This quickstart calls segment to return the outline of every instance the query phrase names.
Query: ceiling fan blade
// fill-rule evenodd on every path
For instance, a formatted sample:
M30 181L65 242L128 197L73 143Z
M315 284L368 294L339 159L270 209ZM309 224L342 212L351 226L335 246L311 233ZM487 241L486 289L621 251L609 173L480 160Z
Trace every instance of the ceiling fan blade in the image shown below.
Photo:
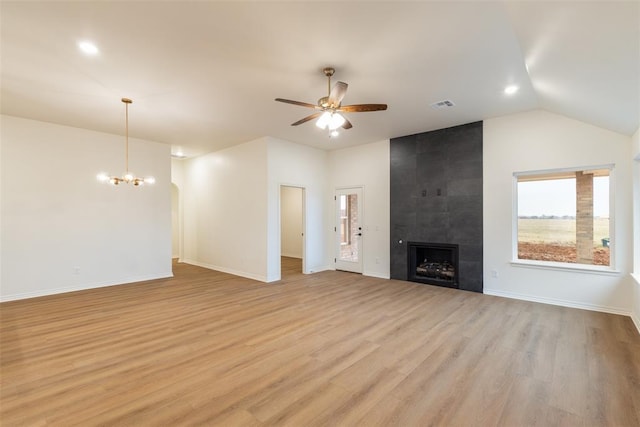
M305 123L318 117L322 114L324 113L322 112L317 112L301 119L291 125L292 126L296 126Z
M353 126L349 120L345 117L343 116L345 120L344 124L341 126L346 130L347 130L353 127Z
M315 109L319 107L318 106L313 104L297 101L280 98L276 98L275 101L291 104Z
M332 105L336 107L339 106L346 93L349 84L339 81L338 81L331 90L329 95L328 100L329 105Z
M343 106L337 109L337 111L344 112L365 112L378 111L382 111L387 109L387 104L357 104L355 105L351 105Z

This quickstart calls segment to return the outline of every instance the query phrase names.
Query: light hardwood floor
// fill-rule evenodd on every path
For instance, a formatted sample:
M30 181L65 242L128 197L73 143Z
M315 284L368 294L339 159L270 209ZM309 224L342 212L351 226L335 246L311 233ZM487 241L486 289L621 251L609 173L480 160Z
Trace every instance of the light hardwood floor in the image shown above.
M519 301L448 289L332 271L302 276L299 260L283 259L283 281L267 284L179 263L172 278L5 303L1 304L1 395L0 422L3 426L26 425L112 425L116 426L173 425L414 426L436 425L457 426L585 425L634 426L640 425L640 336L628 317Z

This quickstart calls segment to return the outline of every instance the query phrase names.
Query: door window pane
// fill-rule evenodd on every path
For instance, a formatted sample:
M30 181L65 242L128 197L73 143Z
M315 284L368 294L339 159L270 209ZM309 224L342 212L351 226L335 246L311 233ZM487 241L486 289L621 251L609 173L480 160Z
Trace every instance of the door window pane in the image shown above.
M350 261L357 262L359 255L359 239L356 237L359 232L358 225L358 207L357 194L339 195L340 229L341 246L340 249L340 259L344 261Z

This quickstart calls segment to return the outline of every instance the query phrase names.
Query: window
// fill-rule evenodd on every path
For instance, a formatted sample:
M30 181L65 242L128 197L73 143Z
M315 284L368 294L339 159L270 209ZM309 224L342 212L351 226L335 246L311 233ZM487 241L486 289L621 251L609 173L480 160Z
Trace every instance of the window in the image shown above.
M339 195L340 211L340 239L341 245L349 245L351 242L351 237L350 227L349 216L350 203L348 203L348 195Z
M608 267L612 266L612 223L610 223L612 200L610 193L610 180L613 170L613 166L598 166L598 167L515 173L516 199L516 215L515 222L517 233L515 256L516 260L529 260L547 263L564 263Z

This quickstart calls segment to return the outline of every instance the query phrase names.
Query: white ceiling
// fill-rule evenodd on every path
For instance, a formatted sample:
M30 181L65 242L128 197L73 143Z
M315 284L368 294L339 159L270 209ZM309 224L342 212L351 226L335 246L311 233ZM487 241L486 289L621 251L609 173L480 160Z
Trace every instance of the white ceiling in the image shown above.
M290 2L179 2L13 2L1 1L1 112L5 114L118 134L124 133L124 108L119 98L128 97L135 101L130 108L130 136L168 143L192 156L268 135L325 149L339 148L466 123L539 107L630 136L638 129L640 117L640 2L379 2ZM355 127L331 140L311 122L295 127L289 125L313 111L301 107L273 102L276 96L313 103L327 92L326 79L321 71L324 66L336 67L335 79L350 83L343 104L388 103L388 111L346 114ZM80 40L94 41L101 53L88 58L76 48ZM455 108L435 110L429 104L446 99L455 102ZM508 83L521 88L513 97L502 93Z

